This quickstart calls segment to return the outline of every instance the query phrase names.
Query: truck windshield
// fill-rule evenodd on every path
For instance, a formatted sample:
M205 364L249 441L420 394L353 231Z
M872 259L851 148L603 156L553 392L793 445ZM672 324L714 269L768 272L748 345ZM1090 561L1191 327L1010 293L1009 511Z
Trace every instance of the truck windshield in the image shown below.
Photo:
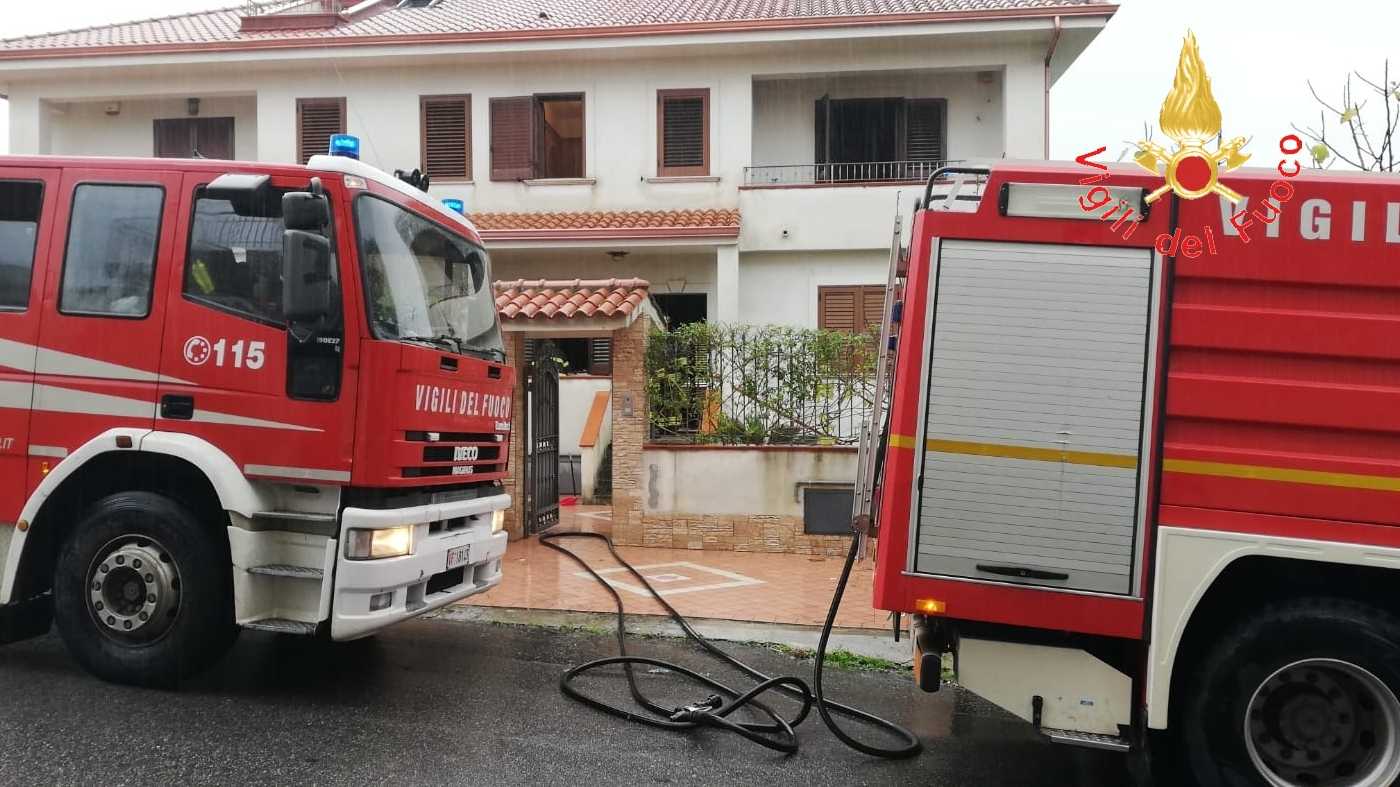
M359 247L367 293L367 306L372 329L379 338L431 343L464 353L504 359L504 350L497 321L488 260L483 249L440 226L383 199L365 195L356 200L355 208Z

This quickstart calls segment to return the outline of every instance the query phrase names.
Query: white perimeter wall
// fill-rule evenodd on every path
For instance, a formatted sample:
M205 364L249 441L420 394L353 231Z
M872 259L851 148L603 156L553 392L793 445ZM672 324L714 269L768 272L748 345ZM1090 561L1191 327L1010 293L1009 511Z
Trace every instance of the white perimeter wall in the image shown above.
M579 441L596 392L611 390L611 379L596 377L577 377L565 375L560 377L559 390L559 454L579 454L581 450ZM605 410L604 421L609 423L611 415L610 408Z
M643 454L644 506L646 513L737 514L763 514L801 517L800 483L853 483L857 468L857 453L853 450L803 450L724 448L667 448L648 446Z

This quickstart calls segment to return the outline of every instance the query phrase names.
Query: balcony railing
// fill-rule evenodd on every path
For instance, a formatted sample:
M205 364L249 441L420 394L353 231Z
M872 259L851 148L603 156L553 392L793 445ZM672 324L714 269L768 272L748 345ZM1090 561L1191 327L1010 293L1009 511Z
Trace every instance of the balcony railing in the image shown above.
M957 162L949 160L935 161L894 161L750 166L745 168L745 185L749 186L890 183L923 182L937 169Z

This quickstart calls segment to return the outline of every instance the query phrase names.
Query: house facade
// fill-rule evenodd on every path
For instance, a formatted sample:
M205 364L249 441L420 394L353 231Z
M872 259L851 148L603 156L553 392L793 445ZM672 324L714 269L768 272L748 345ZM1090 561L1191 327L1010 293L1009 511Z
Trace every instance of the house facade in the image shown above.
M427 171L434 197L461 199L489 245L509 354L518 366L543 346L566 362L558 390L558 430L546 454L532 455L524 389L516 397L515 473L558 459L559 489L566 495L613 489L618 542L699 548L840 551L840 543L808 521L809 491L848 484L855 471L853 446L802 446L780 451L652 443L641 373L646 326L704 321L860 330L879 316L895 214L907 212L931 172L947 163L1045 156L1049 88L1105 25L1116 6L1083 0L678 0L664 4L599 0L491 3L475 0L294 0L0 41L0 93L10 101L10 151L25 154L203 157L291 163L325 152L332 133L359 136L364 160L386 171ZM648 316L635 325L612 312L636 297ZM512 533L525 533L521 516L511 516Z
M312 0L270 3L0 42L0 93L10 98L12 153L189 156L287 162L322 152L329 133L346 131L363 139L363 159L385 170L427 169L435 196L461 198L490 243L497 279L647 279L657 308L670 319L860 328L866 288L884 281L892 216L909 205L929 171L945 162L1044 156L1049 87L1103 27L1116 7L1082 0L904 0L630 3L571 0L534 4L447 0Z

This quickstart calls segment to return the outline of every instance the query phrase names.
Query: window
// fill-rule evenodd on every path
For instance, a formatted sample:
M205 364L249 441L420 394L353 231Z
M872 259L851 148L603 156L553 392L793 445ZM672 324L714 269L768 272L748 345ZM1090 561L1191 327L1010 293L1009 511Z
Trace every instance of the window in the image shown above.
M0 310L23 310L28 307L31 289L32 273L39 221L42 209L42 183L22 181L0 181Z
M881 285L860 285L856 286L838 286L818 287L818 327L824 329L860 332L879 327L882 322L885 287Z
M285 190L269 190L266 200L257 200L258 204L234 204L228 200L206 197L202 189L196 193L195 208L182 290L189 299L279 327L284 327L282 282L283 266L282 242L284 227L282 219L281 200Z
M815 160L819 167L818 175L824 179L843 180L879 180L905 177L920 178L946 158L945 101L940 99L872 98L832 99L823 97L816 102L816 145ZM887 166L893 162L911 163L922 166ZM886 162L884 167L852 166Z
M61 312L100 316L143 317L149 314L164 192L160 187L142 186L82 184L74 192L59 304Z
M154 119L154 152L157 157L178 158L234 159L234 117L208 117L201 118Z
M658 91L658 176L701 176L709 174L709 89Z
M683 325L707 321L707 296L703 293L655 293L650 296L653 303L666 320L668 329L674 329Z
M330 136L346 133L346 100L342 98L308 98L297 100L297 161L302 164L306 164L312 156L328 153Z
M547 340L552 347L556 357L562 362L561 374L584 374L606 376L612 373L612 344L610 338L562 338ZM534 362L541 340L526 340L523 360L527 364Z
M584 99L582 94L564 94L498 98L490 99L491 179L495 181L576 178L584 178Z
M424 169L434 182L471 179L471 129L469 96L425 96L420 99L422 158Z
M484 251L458 235L384 200L363 195L355 201L356 222L371 326L376 337L428 344L460 352L504 360L504 349L497 321L493 289L490 284L490 267Z

